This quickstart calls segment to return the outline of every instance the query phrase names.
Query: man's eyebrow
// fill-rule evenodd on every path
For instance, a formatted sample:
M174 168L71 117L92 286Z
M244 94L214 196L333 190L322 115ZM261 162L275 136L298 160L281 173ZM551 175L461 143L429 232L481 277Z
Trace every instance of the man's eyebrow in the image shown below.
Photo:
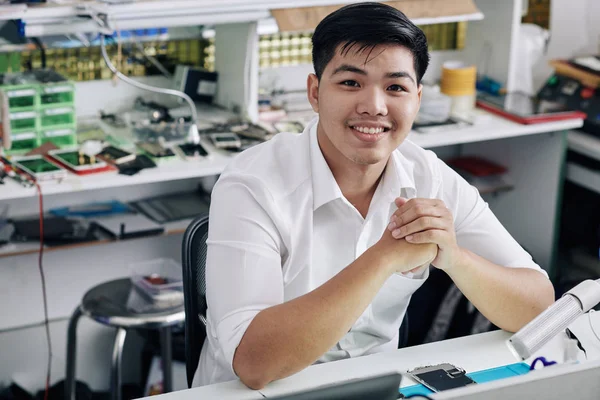
M347 64L342 64L333 71L332 76L344 72L349 72L356 73L365 76L369 74L364 70L354 66ZM414 78L408 72L404 71L400 71L398 72L391 72L386 74L386 78L406 78L410 79L414 84L415 82Z
M333 71L332 76L342 72L351 72L363 75L368 75L366 71L357 67L347 64L342 64L337 68Z
M399 71L401 72L395 72L387 73L386 76L388 78L409 78L414 84L415 82L415 81L413 77L407 72L403 71Z

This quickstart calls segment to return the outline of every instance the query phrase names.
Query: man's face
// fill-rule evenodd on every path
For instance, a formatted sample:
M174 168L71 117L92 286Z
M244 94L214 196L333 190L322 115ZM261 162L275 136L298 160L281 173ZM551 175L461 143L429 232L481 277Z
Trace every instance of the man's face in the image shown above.
M421 95L421 85L417 85L412 53L404 47L397 45L378 45L370 53L368 49L357 53L357 45L344 55L338 50L324 70L320 82L313 73L308 77L308 96L313 108L319 115L318 135L321 148L328 162L351 162L365 166L387 161L391 153L399 146L409 133L419 108Z

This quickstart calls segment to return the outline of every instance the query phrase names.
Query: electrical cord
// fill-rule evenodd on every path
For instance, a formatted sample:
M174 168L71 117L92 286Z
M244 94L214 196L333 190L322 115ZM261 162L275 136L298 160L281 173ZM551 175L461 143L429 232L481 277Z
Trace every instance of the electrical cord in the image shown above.
M36 37L32 37L31 40L36 46L40 52L41 54L41 66L44 70L45 69L47 65L46 56L46 51L43 45L40 40Z
M595 328L592 322L591 315L592 313L597 312L593 309L591 309L588 313L588 321L592 332L598 341L600 341L600 335L597 333Z
M134 80L121 73L111 62L107 54L105 43L105 34L100 34L100 45L103 58L108 67L118 78L131 85L140 88L140 89L162 94L172 95L184 99L190 107L192 115L192 121L195 123L198 119L195 105L192 99L185 93L173 89L159 88L148 85Z
M45 276L43 268L44 231L43 204L43 197L41 188L38 182L34 181L33 182L37 189L39 201L39 220L40 242L38 257L38 265L41 281L43 299L44 317L44 323L48 349L47 373L46 378L44 396L44 400L48 400L51 376L52 349L52 345L49 327L48 304Z

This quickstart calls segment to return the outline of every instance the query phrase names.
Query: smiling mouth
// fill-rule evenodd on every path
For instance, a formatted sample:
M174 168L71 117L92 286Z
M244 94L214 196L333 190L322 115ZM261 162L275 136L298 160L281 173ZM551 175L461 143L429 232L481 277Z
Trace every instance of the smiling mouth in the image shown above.
M387 132L391 129L390 128L382 126L378 127L368 127L360 126L356 125L358 126L351 126L349 127L361 133L366 134L371 134L373 135L382 133Z

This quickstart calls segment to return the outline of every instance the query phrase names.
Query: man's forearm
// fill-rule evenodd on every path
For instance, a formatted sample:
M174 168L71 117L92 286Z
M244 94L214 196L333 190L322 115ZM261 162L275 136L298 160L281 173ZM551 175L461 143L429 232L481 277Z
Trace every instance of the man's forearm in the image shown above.
M446 271L460 290L486 318L502 329L513 332L517 331L554 302L554 290L550 281L539 272L528 268L509 268L497 265L473 253L463 249L463 261L458 265Z
M245 384L254 389L261 388L272 380L283 378L301 370L310 365L335 344L350 328L370 303L383 284L394 271L375 251L369 249L359 258L323 285L307 294L285 303L261 311L250 324L234 355L233 366L236 373Z

